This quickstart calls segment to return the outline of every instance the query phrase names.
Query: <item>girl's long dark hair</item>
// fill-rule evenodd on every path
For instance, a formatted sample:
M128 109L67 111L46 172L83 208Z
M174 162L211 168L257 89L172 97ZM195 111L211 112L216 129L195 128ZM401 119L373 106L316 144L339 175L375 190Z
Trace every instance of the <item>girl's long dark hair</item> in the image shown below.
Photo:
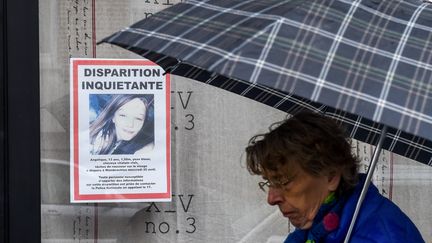
M89 128L90 132L90 143L94 144L100 133L103 143L97 154L132 154L146 145L152 143L154 139L154 131L153 110L151 109L153 102L153 95L131 94L122 94L120 95L113 95L112 98L106 106L92 123L91 123ZM145 118L143 126L136 136L129 141L123 141L115 148L117 141L115 130L115 125L112 121L116 111L122 106L135 98L140 99L146 107Z

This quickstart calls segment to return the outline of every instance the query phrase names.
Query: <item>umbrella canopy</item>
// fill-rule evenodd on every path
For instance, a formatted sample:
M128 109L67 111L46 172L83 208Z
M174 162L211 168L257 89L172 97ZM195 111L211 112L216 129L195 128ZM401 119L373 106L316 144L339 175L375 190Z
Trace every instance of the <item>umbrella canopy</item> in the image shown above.
M305 1L301 0L207 1L197 1L191 0L171 7L116 33L102 41L129 49L161 65L168 72L211 84L256 100L287 112L304 107L323 111L328 115L341 121L346 125L353 138L376 145L383 124L389 126L382 148L432 166L432 4L418 0L361 0Z
M168 72L211 84L250 98L288 112L300 109L318 110L344 123L352 137L361 141L377 145L366 180L354 213L345 241L348 242L377 161L381 147L431 166L432 164L432 4L418 0L285 0L200 1L190 0L174 6L108 37L101 41L124 47L157 63Z

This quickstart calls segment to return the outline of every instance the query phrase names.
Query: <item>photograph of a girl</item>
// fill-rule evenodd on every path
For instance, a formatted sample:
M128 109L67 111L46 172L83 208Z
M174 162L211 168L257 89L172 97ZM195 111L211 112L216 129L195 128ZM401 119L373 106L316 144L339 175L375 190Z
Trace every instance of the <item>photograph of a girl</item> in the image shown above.
M144 154L152 150L154 146L154 122L153 95L131 94L108 95L104 94L94 94L90 96L90 124L89 128L90 142L90 154L95 155L120 154Z

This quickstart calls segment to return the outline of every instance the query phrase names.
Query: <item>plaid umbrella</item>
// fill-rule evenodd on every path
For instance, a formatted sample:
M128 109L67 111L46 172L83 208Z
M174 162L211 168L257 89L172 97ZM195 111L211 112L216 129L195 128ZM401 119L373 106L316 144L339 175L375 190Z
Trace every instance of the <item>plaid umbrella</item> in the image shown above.
M121 46L139 54L159 64L168 72L211 84L288 112L304 107L320 110L344 123L354 139L376 145L383 124L390 126L382 148L432 166L432 4L416 0L356 0L313 1L293 0L288 1L270 0L195 1L191 0L171 7L116 33L102 41Z
M242 95L290 113L299 109L318 110L342 122L355 139L377 146L432 166L432 4L418 0L260 0L202 1L188 0L158 13L110 36L101 41L124 47L157 63L168 72L201 81ZM379 136L383 129L387 136Z

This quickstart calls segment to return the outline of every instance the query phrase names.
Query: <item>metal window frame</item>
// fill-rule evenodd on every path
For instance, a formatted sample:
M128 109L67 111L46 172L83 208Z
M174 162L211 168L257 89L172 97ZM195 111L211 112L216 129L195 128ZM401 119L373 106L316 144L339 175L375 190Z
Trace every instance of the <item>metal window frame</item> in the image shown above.
M1 15L0 40L1 45L0 56L0 73L2 80L0 87L0 171L0 216L1 220L0 227L0 242L41 242L40 181L40 128L39 85L39 50L38 1L24 0L2 0L0 10Z

